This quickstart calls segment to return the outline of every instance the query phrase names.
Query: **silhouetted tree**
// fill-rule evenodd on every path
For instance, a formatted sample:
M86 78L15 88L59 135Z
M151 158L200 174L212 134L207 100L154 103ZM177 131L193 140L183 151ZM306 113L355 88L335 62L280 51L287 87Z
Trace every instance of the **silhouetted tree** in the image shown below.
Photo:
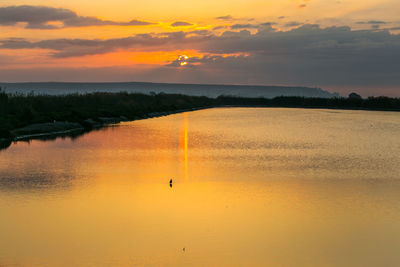
M7 108L8 102L8 95L3 91L1 87L0 88L0 113L6 114L5 113Z
M362 97L358 94L353 92L349 94L348 98L351 99L362 99Z

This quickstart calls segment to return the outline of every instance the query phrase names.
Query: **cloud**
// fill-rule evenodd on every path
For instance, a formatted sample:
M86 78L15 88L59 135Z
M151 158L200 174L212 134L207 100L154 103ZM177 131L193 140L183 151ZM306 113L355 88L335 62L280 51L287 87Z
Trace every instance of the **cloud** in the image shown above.
M228 26L217 26L213 28L213 30L217 30L224 29L228 28Z
M260 27L270 27L274 25L278 25L277 24L276 22L267 22L259 24Z
M219 61L225 60L228 59L232 59L244 56L242 55L222 56L218 55L205 55L201 57L189 57L182 60L182 56L178 56L176 60L170 62L165 65L167 67L186 67L184 68L190 67L194 67L200 64L213 64ZM183 61L186 64L182 64Z
M233 20L234 19L231 15L228 15L224 16L216 17L216 19L221 20Z
M361 21L355 23L357 24L387 24L387 22L383 21L373 20L369 20L371 21Z
M286 27L296 27L301 25L304 24L299 22L293 21L291 22L289 22L284 25Z
M230 15L225 15L227 16L220 16L215 18L215 19L220 20L232 22L233 21L238 21L245 22L243 21L250 22L257 20L255 18L247 17L234 17Z
M128 22L117 22L108 20L104 20L94 17L88 17L80 16L76 13L68 9L48 7L44 6L33 6L26 5L22 6L16 6L0 7L0 25L5 26L13 26L19 23L26 23L25 28L32 29L56 29L70 27L100 26L108 25L127 26L141 26L155 24L153 23L136 20L132 20ZM61 26L50 24L52 22L59 22L63 24Z
M0 49L44 49L53 51L48 55L55 58L60 58L75 57L89 55L103 54L115 51L121 49L133 49L140 50L153 49L157 47L164 50L169 49L182 48L192 43L198 43L206 41L213 37L208 34L211 32L204 30L197 30L199 31L182 32L184 31L174 32L168 32L156 34L138 34L130 37L109 39L104 40L96 39L52 39L39 41L35 42L19 38L13 38L4 40L0 40Z
M386 22L384 21L380 21L372 20L367 22L370 24L386 24Z
M34 48L50 50L52 58L74 57L88 55L102 54L117 50L148 51L166 50L173 51L192 49L205 56L188 59L188 65L194 66L185 71L185 79L196 81L201 77L203 83L213 82L217 81L227 83L276 84L304 85L321 87L350 88L370 87L381 88L400 88L400 35L392 33L387 30L368 29L364 30L353 30L349 27L332 27L322 28L318 25L306 24L287 31L280 31L269 26L259 28L253 33L247 30L235 31L225 31L221 34L214 33L209 31L175 32L169 32L157 34L140 34L124 38L100 40L94 39L60 39L37 41L31 41L23 39L14 39L0 40L0 49L15 49ZM170 62L167 67L170 69L177 66L176 62ZM226 55L244 55L248 56L232 56L226 57Z
M171 24L172 27L176 27L189 26L191 26L194 24L187 22L182 21L178 21Z
M213 33L207 30L195 30L193 31L186 32L186 35L209 35Z
M266 23L254 24L235 24L230 26L230 29L236 30L241 29L259 29L265 27L270 27L277 24L278 23L272 22L264 22Z
M246 29L257 28L255 29L259 28L259 25L253 24L235 24L229 27L232 29Z

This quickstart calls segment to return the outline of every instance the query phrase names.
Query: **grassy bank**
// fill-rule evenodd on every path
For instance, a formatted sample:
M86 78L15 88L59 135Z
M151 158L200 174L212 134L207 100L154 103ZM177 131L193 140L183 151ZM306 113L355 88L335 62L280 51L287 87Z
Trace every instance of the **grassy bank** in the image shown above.
M85 95L45 96L37 96L7 95L1 92L0 97L0 137L5 138L12 138L17 135L26 134L33 134L41 132L40 125L45 128L43 131L49 130L49 125L44 123L53 123L58 126L57 130L61 130L64 127L58 122L69 122L65 127L70 128L77 127L76 123L83 128L89 128L106 123L115 122L122 120L132 120L145 117L152 113L161 112L167 112L185 109L202 107L212 105L214 100L204 97L195 97L179 95L154 95L154 96L139 94L118 93L114 94L110 93L97 93ZM29 124L34 126L26 128ZM75 126L70 124L75 122Z
M166 115L177 111L195 109L207 107L230 106L255 106L280 107L327 108L354 109L383 110L393 110L400 111L400 99L383 97L363 99L337 98L326 99L322 98L278 97L273 99L257 98L244 98L221 96L215 99L202 97L168 94L146 95L142 94L114 93L97 93L82 95L49 96L21 95L10 95L0 92L0 138L12 140L19 136L39 134L49 132L59 132L76 129L90 129L99 125L126 120L132 120L161 115Z

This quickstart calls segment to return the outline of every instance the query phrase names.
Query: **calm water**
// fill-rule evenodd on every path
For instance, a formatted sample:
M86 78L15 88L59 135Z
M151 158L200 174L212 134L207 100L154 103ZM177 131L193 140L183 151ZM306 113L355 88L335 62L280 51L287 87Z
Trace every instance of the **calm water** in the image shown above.
M127 123L92 132L72 140L68 138L46 141L19 142L0 152L0 266L261 266L400 266L400 113L387 112L347 111L290 109L250 109L234 108L205 110ZM173 187L168 185L173 177Z

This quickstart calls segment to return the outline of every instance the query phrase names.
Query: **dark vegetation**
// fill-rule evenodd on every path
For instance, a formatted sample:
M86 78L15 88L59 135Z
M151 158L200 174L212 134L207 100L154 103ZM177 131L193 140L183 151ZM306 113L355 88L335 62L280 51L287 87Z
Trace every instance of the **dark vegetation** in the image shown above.
M314 98L292 97L278 97L273 99L257 98L245 98L222 96L215 99L204 97L189 96L172 94L161 94L151 95L122 93L96 93L81 95L48 96L44 95L9 95L0 90L0 139L12 139L23 132L16 129L28 126L37 124L43 126L42 133L47 131L43 129L50 127L52 122L57 130L62 130L64 126L59 122L65 122L66 130L78 126L87 130L98 124L112 122L114 118L123 118L115 120L134 120L151 116L164 115L174 112L199 108L225 106L252 106L285 107L326 108L351 109L386 110L400 111L400 98L372 97L366 99L358 98Z
M13 138L13 133L16 129L28 126L34 124L41 124L42 128L49 128L49 123L53 123L57 131L60 131L63 126L60 122L71 122L63 124L70 128L78 123L83 128L91 128L95 124L107 123L121 120L122 115L124 120L132 120L146 117L152 113L169 112L210 106L214 104L214 100L206 97L196 97L180 95L174 95L160 94L151 96L142 94L114 93L97 93L82 95L77 94L60 96L34 95L8 95L0 91L0 138Z
M317 108L338 109L356 109L390 111L400 111L400 98L378 97L370 97L365 99L359 98L315 98L293 97L277 97L272 99L258 98L242 98L225 96L221 96L216 99L216 103L219 105L248 106L256 106L279 107Z

